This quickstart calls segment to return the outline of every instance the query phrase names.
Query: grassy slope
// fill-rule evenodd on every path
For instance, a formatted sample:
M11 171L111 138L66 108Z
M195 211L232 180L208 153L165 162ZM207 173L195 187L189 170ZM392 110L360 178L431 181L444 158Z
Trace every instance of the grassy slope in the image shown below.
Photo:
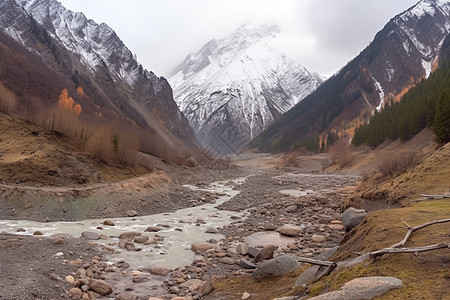
M314 284L310 289L317 293L326 290L336 290L345 283L355 278L366 276L393 276L403 280L403 288L390 292L376 299L450 299L449 289L450 279L450 249L415 254L404 254L386 255L375 261L369 260L352 268L336 272ZM433 220L450 218L450 200L434 200L415 203L411 206L395 209L380 210L370 214L363 223L348 234L342 246L332 259L336 261L354 257L354 253L364 253L388 247L402 240L407 230L401 219L411 226L419 225ZM422 246L450 241L450 227L448 222L427 227L412 234L405 247Z

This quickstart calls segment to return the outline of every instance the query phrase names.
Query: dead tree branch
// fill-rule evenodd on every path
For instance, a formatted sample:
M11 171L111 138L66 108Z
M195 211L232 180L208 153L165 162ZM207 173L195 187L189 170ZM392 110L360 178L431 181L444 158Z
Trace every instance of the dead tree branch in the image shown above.
M383 256L384 254L391 253L417 253L430 251L440 249L446 248L450 248L450 243L439 243L441 244L437 244L420 247L402 248L394 248L390 247L375 251L370 253L369 255L371 258L375 258Z
M301 262L306 263L323 266L332 267L336 267L337 264L334 262L318 260L308 258L298 257L297 256L297 261Z
M404 246L407 241L413 232L424 228L432 225L441 223L450 222L450 217L449 219L433 220L435 221L428 222L421 225L416 226L412 227L409 225L403 220L402 220L409 229L404 238L399 242L395 244L388 248L397 248L401 246Z

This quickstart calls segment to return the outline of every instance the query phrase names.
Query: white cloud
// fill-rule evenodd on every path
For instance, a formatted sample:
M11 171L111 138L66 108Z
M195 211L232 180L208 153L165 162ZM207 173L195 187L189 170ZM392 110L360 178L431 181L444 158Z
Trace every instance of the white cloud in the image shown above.
M82 11L88 17L99 23L103 21L115 30L132 52L136 53L140 62L148 69L160 75L167 75L170 70L183 60L186 55L201 48L209 39L225 37L244 23L261 23L268 22L278 24L291 39L286 39L286 52L308 68L321 74L331 75L367 46L377 32L388 22L390 18L413 5L417 0L380 0L374 1L364 0L194 0L121 0L60 0L64 6L75 11Z

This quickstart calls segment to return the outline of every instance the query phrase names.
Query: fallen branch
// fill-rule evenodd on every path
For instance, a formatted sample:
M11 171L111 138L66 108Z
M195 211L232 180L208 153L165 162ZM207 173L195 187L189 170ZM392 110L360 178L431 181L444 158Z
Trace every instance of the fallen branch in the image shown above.
M433 220L435 221L428 222L421 225L416 226L412 227L409 225L403 220L402 220L404 223L409 229L402 241L399 242L391 246L390 248L396 248L402 246L404 246L407 241L413 232L424 228L432 225L441 223L450 222L450 217L449 219Z
M417 199L410 201L413 202L417 202L431 200L436 200L449 199L450 197L447 195L436 195L420 194L421 197L425 197L425 199Z
M338 265L334 262L325 261L312 259L309 258L297 257L297 261L301 262L306 263L323 266L332 267L334 268Z
M446 248L450 248L450 243L439 243L441 244L437 244L420 247L402 248L394 248L390 247L375 251L370 253L369 256L372 258L376 258L388 253L417 253L430 251L440 249Z

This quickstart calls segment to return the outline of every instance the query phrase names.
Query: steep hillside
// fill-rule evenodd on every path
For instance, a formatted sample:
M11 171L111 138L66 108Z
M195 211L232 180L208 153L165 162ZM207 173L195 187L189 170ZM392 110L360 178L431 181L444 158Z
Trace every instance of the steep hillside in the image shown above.
M242 150L258 134L275 120L317 88L322 83L322 77L310 72L282 52L282 43L280 29L275 25L245 25L224 39L209 41L199 52L190 54L173 72L169 80L173 86L175 99L196 133L199 140L205 148L216 154L233 153Z
M439 52L450 31L450 2L438 0L422 0L415 6L393 18L375 37L372 43L355 58L322 85L312 94L288 112L253 141L251 147L264 151L285 151L305 145L305 140L312 139L318 143L319 139L312 136L321 134L327 130L333 129L343 132L355 127L369 118L375 109L381 109L385 100L395 98L401 95L423 78L429 76L439 58Z
M97 24L80 13L75 13L66 9L56 0L8 0L0 2L0 82L17 96L17 105L13 112L48 126L54 119L53 111L59 100L63 89L67 90L64 97L70 100L69 106L79 104L77 114L83 125L77 128L78 135L82 129L85 135L89 135L99 126L117 123L116 127L134 132L139 136L141 149L159 155L172 150L177 152L177 156L187 156L198 147L194 134L173 100L172 91L167 81L144 69L112 29L105 24Z

